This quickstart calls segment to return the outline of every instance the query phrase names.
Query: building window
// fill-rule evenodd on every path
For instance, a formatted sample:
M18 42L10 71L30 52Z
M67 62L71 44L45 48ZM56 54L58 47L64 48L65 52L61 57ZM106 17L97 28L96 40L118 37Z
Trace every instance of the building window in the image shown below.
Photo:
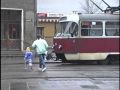
M38 35L42 35L44 38L44 27L37 27L36 32L36 37Z
M1 27L2 25L1 30L1 39L20 39L21 38L20 34L21 36L21 11L17 10L19 11L15 10L1 10Z
M19 26L20 28L19 24L9 24L9 39L16 39L20 38L20 33Z
M81 24L81 35L84 36L102 36L103 32L103 27L102 22L94 21L82 21Z
M5 50L20 50L21 48L21 17L22 11L20 10L4 9L1 9L1 46L2 48L0 49Z

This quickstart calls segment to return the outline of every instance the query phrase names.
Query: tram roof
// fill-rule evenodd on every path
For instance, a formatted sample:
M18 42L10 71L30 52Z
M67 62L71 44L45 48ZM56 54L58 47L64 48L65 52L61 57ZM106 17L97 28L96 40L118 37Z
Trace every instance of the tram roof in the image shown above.
M77 23L79 20L108 20L106 21L115 20L119 20L120 16L119 18L119 14L78 14L80 15L76 14L71 14L73 15L67 15L60 18L60 22L69 21L73 21Z
M73 21L77 23L78 23L79 19L79 15L77 14L70 14L72 15L67 15L63 16L60 18L60 22L69 21Z
M119 15L117 14L80 14L79 17L80 20L119 20Z

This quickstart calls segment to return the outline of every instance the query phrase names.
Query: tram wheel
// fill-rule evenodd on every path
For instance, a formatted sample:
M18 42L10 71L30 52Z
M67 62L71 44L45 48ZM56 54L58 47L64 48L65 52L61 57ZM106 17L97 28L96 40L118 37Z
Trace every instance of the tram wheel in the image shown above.
M119 55L114 56L116 55L113 56L110 56L109 59L110 64L114 65L115 63L115 65L118 64L119 64L119 58L120 60Z
M100 60L96 62L101 65L106 65L110 64L109 59L104 59L106 60Z
M62 63L67 63L67 60L66 59L62 59Z
M68 62L63 54L62 59L62 63L67 63Z
M65 54L56 54L58 60L59 59L63 62L61 63L66 63L67 61L64 55Z

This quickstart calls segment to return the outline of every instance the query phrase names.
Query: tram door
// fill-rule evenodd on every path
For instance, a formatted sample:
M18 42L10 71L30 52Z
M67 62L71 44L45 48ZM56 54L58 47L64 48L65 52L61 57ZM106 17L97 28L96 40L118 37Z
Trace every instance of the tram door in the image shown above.
M69 27L68 32L69 36L70 34L69 39L68 37L64 43L65 46L66 44L65 52L72 53L78 53L78 46L79 48L78 41L78 35L79 37L78 32L78 26L75 22L71 22L69 26L69 22L68 25Z
M1 22L1 50L20 50L21 48L21 35L20 37L21 33L21 21L18 20L20 19L16 19L18 15L16 15L20 12L14 11L2 10L2 14L1 19L2 19Z

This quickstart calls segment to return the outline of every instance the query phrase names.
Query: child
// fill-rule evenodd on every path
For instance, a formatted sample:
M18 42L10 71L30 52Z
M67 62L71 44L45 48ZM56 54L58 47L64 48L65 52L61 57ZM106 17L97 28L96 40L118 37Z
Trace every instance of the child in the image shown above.
M30 52L30 47L27 47L26 50L24 58L25 62L25 69L29 68L32 69L32 57L33 55L31 51Z

